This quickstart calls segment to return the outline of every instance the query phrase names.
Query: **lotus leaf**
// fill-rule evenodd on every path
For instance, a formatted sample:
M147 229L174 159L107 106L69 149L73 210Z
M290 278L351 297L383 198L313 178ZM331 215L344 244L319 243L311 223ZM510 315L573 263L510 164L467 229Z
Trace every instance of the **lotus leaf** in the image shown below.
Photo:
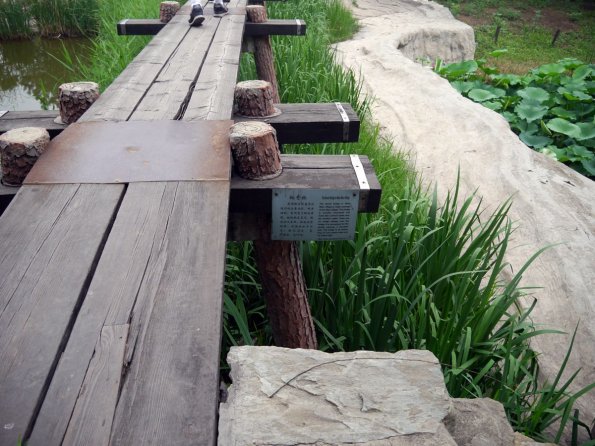
M550 99L550 94L545 90L541 88L531 87L527 87L527 88L517 91L517 95L525 99L531 99L540 102L544 102Z
M560 118L555 118L546 123L546 125L549 130L569 136L573 138L580 138L582 134L581 128L574 124L564 119Z

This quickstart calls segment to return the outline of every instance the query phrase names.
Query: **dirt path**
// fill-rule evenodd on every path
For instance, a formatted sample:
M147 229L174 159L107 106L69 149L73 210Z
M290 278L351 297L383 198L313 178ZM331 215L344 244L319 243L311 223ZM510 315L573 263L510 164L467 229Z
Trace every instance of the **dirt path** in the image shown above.
M393 135L396 149L410 150L418 171L428 183L437 182L442 195L455 184L459 166L463 192L469 194L477 189L488 209L493 209L509 197L515 196L511 216L518 226L508 258L514 272L541 247L557 244L538 258L524 276L524 285L543 287L532 291L538 302L532 315L539 326L561 329L571 334L580 321L577 338L568 370L583 369L576 381L579 387L595 382L595 184L565 166L527 148L509 128L505 120L498 114L462 97L443 79L414 61L438 56L444 59L469 58L466 52L469 45L466 26L454 20L445 8L425 0L357 0L356 5L348 3L360 20L361 30L352 40L337 45L338 54L345 65L361 75L365 90L377 99L373 114L385 133ZM543 354L541 366L545 376L553 377L564 357L571 335L549 335L542 337L532 345ZM595 419L595 391L578 403L584 420ZM402 36L404 27L410 33L409 41ZM443 32L435 31L445 23Z

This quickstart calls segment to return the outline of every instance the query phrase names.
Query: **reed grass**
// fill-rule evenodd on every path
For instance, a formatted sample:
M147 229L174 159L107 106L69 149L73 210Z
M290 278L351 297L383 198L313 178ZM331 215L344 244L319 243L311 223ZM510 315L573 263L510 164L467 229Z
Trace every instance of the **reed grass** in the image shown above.
M29 15L26 10L22 0L5 0L0 2L0 40L6 40L12 38L26 38L32 35L32 30L29 24Z

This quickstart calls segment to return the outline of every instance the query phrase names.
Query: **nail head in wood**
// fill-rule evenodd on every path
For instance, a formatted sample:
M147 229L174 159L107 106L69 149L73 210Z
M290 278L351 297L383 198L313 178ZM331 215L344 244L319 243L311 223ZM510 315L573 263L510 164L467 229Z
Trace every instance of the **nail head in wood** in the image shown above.
M282 170L276 132L272 126L263 122L257 121L235 123L231 128L230 141L234 163L239 175L243 178L255 180L264 180L274 178L280 175Z
M77 121L84 112L89 109L92 104L96 101L99 96L99 85L94 82L74 82L60 85L59 90L59 101L60 117L61 123L70 124Z
M250 117L258 117L265 118L279 115L280 111L274 107L274 95L273 88L271 83L263 80L250 80L237 83L234 93L234 114Z
M175 15L180 8L179 2L175 1L165 1L160 3L160 21L163 23L168 23Z
M40 155L45 151L50 140L49 134L44 128L30 127L26 127L8 131L0 136L0 153L2 169L2 180L3 184L11 186L20 186Z

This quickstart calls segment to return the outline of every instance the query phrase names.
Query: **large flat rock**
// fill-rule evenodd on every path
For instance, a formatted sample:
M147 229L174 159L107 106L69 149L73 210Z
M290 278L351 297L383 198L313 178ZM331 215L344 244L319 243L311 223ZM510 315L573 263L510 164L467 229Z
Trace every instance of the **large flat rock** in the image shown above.
M492 210L507 199L513 196L513 204L510 216L517 226L507 259L511 264L510 274L516 272L536 251L545 246L552 246L537 259L524 275L522 285L540 287L529 291L532 298L538 301L532 317L538 326L564 330L569 334L540 336L532 346L542 354L540 364L545 377L553 378L566 353L573 330L579 324L576 343L567 369L569 373L582 368L573 389L595 382L595 297L595 183L561 164L530 149L521 142L500 115L459 95L448 83L430 70L411 60L416 58L402 54L387 36L391 31L407 25L397 21L399 8L419 2L413 0L388 2L379 9L377 0L357 0L356 15L365 16L376 10L375 21L361 20L362 30L353 40L337 45L337 50L345 65L361 75L365 91L377 99L372 113L385 132L394 137L396 149L410 151L418 169L427 183L438 183L441 195L454 186L460 169L462 191L469 195L477 189L486 207ZM595 392L591 392L576 404L585 420L595 419ZM391 26L386 25L378 14L383 14Z

